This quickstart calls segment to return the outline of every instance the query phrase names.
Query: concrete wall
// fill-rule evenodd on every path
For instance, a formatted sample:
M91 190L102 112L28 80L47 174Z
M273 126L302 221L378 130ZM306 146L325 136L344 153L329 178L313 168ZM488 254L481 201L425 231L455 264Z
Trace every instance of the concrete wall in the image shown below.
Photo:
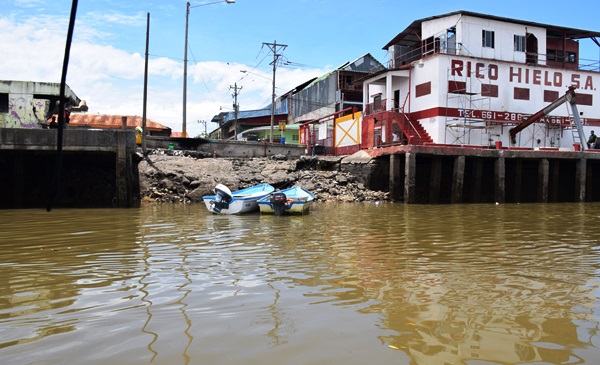
M42 124L46 124L49 114L55 106L51 102L59 99L60 89L60 83L29 82L25 81L10 81L0 80L0 128L16 128L37 129L42 128ZM70 104L79 106L80 100L67 85L65 91L66 96Z
M3 173L0 183L0 209L31 208L46 208L49 202L53 200L53 208L82 208L133 207L139 206L139 182L137 166L137 147L135 143L135 132L131 130L88 130L68 129L63 131L62 166L58 180L55 180L56 172L58 129L34 129L0 128L0 169ZM57 192L52 200L52 192Z
M307 154L305 145L286 144L263 142L256 142L225 140L212 140L197 138L177 138L157 137L149 136L146 140L146 147L149 149L168 149L171 143L175 150L189 150L206 153L218 157L265 157L282 154L291 157L298 157Z
M0 128L34 128L41 129L43 124L47 122L46 117L48 114L50 101L43 99L36 99L31 95L9 95L7 112L5 113L0 112Z

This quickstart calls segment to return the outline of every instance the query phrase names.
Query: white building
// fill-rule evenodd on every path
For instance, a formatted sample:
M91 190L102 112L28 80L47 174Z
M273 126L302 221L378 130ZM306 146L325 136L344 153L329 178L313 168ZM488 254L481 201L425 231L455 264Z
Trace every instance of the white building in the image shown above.
M573 148L573 142L579 142L572 129L573 111L566 103L516 135L516 143L510 144L509 130L565 94L570 86L575 87L577 108L586 136L594 128L600 129L600 93L600 65L598 61L583 60L579 55L585 41L597 49L600 32L596 32L511 19L465 11L457 11L447 14L416 20L383 47L389 52L388 69L365 80L363 84L363 112L361 148L367 148L391 142L393 133L401 131L405 143L414 144L478 145L491 147L498 141L505 146L534 148L541 147Z
M23 128L27 129L47 127L48 120L53 114L57 113L57 103L60 98L60 83L35 82L27 81L0 80L0 128ZM78 109L81 101L73 91L66 84L65 91L65 96L67 99L67 106L71 109Z

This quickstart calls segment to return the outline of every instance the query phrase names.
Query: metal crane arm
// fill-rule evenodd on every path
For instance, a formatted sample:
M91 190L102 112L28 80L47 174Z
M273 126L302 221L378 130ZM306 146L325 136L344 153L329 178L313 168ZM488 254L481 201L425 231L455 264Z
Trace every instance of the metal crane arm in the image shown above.
M510 139L512 144L516 144L516 135L521 131L546 116L558 107L568 101L573 107L575 104L575 87L570 85L565 94L541 110L522 121L521 123L514 127L509 130ZM578 116L577 114L576 121L578 121Z

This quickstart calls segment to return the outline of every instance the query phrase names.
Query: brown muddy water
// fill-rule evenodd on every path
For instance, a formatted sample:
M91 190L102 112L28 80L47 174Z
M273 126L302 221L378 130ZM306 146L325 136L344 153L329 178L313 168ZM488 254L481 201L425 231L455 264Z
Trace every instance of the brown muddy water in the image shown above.
M100 364L328 364L600 364L599 312L600 282L600 204L464 205L343 204L319 203L307 216L277 217L255 214L240 216L210 215L202 205L164 205L125 210L0 210L0 363L13 365Z

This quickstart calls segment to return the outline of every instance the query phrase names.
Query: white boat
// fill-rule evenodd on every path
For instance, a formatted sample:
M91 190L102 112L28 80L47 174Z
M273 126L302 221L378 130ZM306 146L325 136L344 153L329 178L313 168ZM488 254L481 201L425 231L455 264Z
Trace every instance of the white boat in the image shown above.
M268 184L260 184L236 191L232 192L223 184L218 184L214 190L215 195L211 195L203 196L203 200L208 210L213 213L222 214L242 214L257 211L258 207L257 201L262 198L269 196L275 190L274 187Z
M310 206L315 198L311 192L299 186L294 186L290 188L275 192L258 200L259 209L261 213L278 215L289 214L309 214Z

